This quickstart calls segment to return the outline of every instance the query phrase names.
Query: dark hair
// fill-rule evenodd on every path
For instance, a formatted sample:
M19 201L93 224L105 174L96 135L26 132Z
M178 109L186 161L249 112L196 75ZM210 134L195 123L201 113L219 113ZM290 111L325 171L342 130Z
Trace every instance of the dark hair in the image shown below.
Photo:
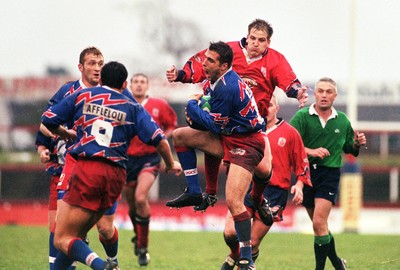
M101 74L101 80L103 85L113 88L117 89L121 89L128 76L128 74L127 70L124 65L120 63L115 61L111 61L106 64L102 67Z
M103 56L101 51L97 47L91 46L90 46L86 48L80 53L79 59L79 63L83 65L84 63L84 59L87 54L94 54L95 56L99 55Z
M210 43L209 50L213 51L219 54L219 58L220 64L228 63L228 67L231 67L233 59L233 52L231 47L227 44L225 42L219 41L220 42L211 43L213 42Z
M267 33L268 40L269 39L272 37L273 33L273 29L271 25L271 24L264 20L260 19L256 19L248 25L248 34L250 34L251 29L254 29L264 31Z

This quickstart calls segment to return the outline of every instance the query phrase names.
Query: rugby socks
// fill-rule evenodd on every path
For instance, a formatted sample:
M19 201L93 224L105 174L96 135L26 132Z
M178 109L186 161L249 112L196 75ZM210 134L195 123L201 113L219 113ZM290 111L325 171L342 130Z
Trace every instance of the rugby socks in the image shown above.
M251 233L251 217L247 210L242 213L234 216L233 216L236 233L239 241L240 253L240 259L246 259L252 264L252 256Z
M266 187L270 181L272 174L272 170L269 175L265 178L262 178L253 173L253 182L252 189L250 193L250 196L253 201L254 205L254 206L258 207L261 202L263 195L263 193Z
M58 252L53 265L53 269L71 269L72 266L71 265L74 261L71 259L65 254L62 252L60 251ZM76 267L72 268L75 269L75 268Z
M68 270L75 270L76 268L76 262L71 260L71 259L62 252L59 251L55 248L54 243L54 233L56 225L56 223L55 222L51 229L51 231L49 237L49 258L50 270L57 269L59 269L59 267L62 267ZM58 260L57 265L56 264L56 260Z
M104 265L105 261L102 260L96 253L92 251L89 247L83 240L76 238L71 241L69 245L68 251L69 257L73 258L73 259L78 261L91 267L92 269L97 270L104 270ZM57 264L58 256L64 253L60 252L59 251L59 255L57 255L57 259L56 260L55 265ZM64 269L62 268L57 268L55 267L55 269Z
M179 160L183 169L188 187L187 191L188 193L189 194L194 195L201 194L201 190L198 176L197 165L197 159L195 150L192 148L178 146L174 146Z
M54 232L50 232L49 239L49 262L50 270L53 270L53 267L55 259L57 255L58 251L54 246Z
M320 236L314 236L314 249L316 265L316 270L323 270L325 267L326 259L328 255L330 247L330 243L331 239L329 233L328 235Z
M148 247L149 233L149 228L150 216L146 217L142 217L138 215L136 215L135 220L136 227L137 247L140 248L146 248Z
M205 192L210 195L216 195L217 191L218 177L220 164L222 159L205 153L204 155L205 173L206 179L206 183Z
M135 236L137 235L136 216L136 211L134 207L130 207L129 210L129 216L131 220L133 227L133 231Z
M231 252L229 256L233 259L236 260L240 259L240 254L239 243L237 235L233 235L227 236L224 234L224 238L226 245L230 248Z
M104 238L99 234L99 239L106 253L108 261L109 260L118 263L117 257L118 249L118 231L116 227L114 225L114 234L112 238L108 240Z
M328 257L332 264L335 268L336 269L340 269L340 268L342 264L341 260L338 256L336 252L335 245L334 237L333 236L329 230L329 235L331 239L330 244L329 242L330 249L329 247Z

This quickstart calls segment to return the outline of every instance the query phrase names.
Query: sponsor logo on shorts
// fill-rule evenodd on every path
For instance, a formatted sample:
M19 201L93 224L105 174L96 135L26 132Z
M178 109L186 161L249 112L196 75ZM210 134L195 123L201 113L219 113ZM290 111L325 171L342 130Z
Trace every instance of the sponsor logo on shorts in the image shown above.
M235 148L229 151L229 152L234 155L238 155L242 156L245 155L246 151L243 149L239 148Z
M327 193L331 196L335 195L335 193L329 192Z

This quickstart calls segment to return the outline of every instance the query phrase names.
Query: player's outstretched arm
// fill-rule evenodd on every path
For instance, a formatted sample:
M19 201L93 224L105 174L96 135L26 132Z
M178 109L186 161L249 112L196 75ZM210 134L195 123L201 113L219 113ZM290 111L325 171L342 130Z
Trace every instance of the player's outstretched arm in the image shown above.
M164 139L160 141L160 142L156 148L158 153L160 154L164 161L166 166L165 171L167 173L172 172L176 174L177 176L181 174L182 170L181 164L173 159L173 158L170 146L167 140Z

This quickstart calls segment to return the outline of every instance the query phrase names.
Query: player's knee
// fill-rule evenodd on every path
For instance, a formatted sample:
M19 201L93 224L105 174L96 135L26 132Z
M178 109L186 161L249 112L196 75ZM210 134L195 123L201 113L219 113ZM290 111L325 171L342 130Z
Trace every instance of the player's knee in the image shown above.
M319 218L314 216L313 221L313 229L315 234L318 235L324 235L327 231L327 221L324 219Z
M173 131L172 137L172 141L174 146L183 146L182 142L183 132L182 128L178 128Z
M62 238L57 236L57 234L55 234L53 239L53 243L54 247L58 250L62 250Z
M270 162L266 161L263 159L258 165L255 170L255 174L260 178L265 178L269 177L272 171L272 166Z
M138 209L140 209L146 206L147 204L147 196L137 196L135 199L135 207Z
M113 237L114 233L114 227L112 223L108 222L103 222L99 224L97 224L97 228L99 235L100 235L105 239L110 239Z

